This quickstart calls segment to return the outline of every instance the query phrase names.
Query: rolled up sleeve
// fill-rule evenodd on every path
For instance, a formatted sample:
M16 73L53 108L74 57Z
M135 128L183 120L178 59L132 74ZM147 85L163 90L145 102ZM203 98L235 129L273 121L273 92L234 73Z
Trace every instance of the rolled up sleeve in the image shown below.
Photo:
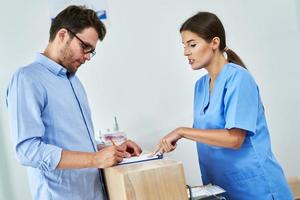
M50 144L48 144L43 141L43 137L45 133L45 128L41 116L47 104L47 94L40 83L33 81L32 77L21 68L13 77L7 90L6 99L10 121L10 125L13 137L13 140L17 157L21 164L46 171L50 171L55 169L60 161L62 149L60 147Z

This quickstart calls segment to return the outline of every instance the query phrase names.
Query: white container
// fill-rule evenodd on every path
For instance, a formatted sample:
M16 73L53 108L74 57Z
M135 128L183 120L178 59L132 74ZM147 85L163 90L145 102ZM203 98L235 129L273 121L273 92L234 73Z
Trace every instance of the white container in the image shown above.
M112 140L115 144L119 145L126 141L127 139L126 135L124 131L107 131L109 132L102 133L101 136L102 141L106 144L104 145L112 145Z
M120 131L119 128L119 127L116 115L114 118L113 131L112 131L109 129L108 128L106 132L99 132L100 139L104 142L105 145L112 145L114 144L119 145L126 141L127 139L127 137L124 131Z

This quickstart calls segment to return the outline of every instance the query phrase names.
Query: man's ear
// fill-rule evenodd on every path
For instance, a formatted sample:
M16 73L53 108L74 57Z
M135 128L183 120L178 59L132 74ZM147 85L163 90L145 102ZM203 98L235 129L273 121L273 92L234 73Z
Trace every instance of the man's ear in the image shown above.
M214 37L211 41L211 43L210 44L213 50L217 50L219 48L220 42L220 38L218 37Z
M69 34L67 29L63 28L62 28L57 32L56 37L59 43L64 43L69 40Z

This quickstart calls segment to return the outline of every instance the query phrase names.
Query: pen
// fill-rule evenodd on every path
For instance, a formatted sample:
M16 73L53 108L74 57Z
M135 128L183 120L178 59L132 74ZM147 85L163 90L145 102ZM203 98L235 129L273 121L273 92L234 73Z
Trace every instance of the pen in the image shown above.
M113 146L117 146L113 139L111 138L110 140L113 145Z

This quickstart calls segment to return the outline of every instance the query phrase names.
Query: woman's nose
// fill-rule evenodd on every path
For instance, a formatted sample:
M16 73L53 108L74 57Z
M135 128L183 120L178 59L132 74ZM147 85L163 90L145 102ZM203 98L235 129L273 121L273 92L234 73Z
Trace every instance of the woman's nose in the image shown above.
M184 50L184 54L185 56L189 56L191 53L189 49L185 48Z

